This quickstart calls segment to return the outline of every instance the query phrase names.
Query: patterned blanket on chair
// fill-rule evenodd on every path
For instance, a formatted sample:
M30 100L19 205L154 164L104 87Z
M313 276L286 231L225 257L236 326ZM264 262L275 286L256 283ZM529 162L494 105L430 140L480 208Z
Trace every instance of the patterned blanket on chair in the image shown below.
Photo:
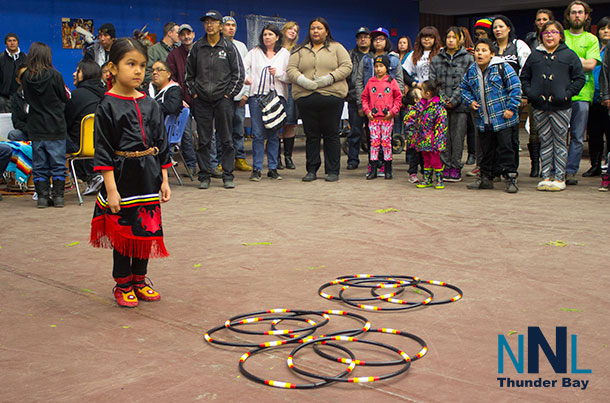
M15 173L15 177L16 181L23 184L27 182L28 178L32 171L32 149L31 142L27 141L7 141L6 143L12 148L12 155L11 160L7 166L6 171Z

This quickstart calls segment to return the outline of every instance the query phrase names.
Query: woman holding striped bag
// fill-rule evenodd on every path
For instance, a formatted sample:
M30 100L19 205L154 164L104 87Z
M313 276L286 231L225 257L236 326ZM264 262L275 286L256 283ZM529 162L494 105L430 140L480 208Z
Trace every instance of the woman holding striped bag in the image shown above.
M567 135L571 114L571 98L580 91L585 83L585 79L582 64L577 54L565 45L564 29L559 22L550 20L541 28L539 36L540 45L531 54L524 66L521 75L522 91L533 108L533 115L541 141L542 181L538 183L537 189L543 191L560 191L565 189L565 171L567 156Z
M268 177L275 180L282 179L277 171L279 144L279 134L282 124L278 124L275 128L271 129L266 128L260 103L259 98L273 90L277 93L281 103L285 109L288 92L288 78L286 74L286 68L290 55L288 51L282 47L282 34L278 27L272 24L264 26L259 38L259 44L248 52L244 60L244 64L246 71L245 85L251 85L245 95L249 97L248 102L251 118L251 123L253 138L252 148L253 152L253 170L249 180L260 181L264 161L265 137L267 141L267 147Z

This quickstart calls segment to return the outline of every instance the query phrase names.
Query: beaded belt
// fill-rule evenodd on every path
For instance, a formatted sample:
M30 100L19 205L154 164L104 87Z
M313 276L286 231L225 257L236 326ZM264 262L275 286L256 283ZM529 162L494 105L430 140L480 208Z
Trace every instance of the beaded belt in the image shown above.
M126 158L137 158L149 155L153 155L154 156L158 155L159 151L158 147L151 147L144 151L115 151L115 154Z

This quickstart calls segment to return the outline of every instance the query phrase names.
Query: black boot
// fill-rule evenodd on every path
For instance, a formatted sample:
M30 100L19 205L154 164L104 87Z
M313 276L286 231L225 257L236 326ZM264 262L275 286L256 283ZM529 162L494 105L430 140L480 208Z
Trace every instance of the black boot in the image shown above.
M368 167L368 172L366 176L367 181L368 180L375 179L377 176L377 165L376 161L371 161L371 162Z
M601 163L602 153L596 152L592 153L591 154L591 168L581 175L584 177L589 177L600 176L601 174Z
M277 168L278 170L282 170L286 168L285 167L282 162L281 155L281 148L282 140L281 138L279 144L278 148L278 152L277 161L278 159Z
M64 200L65 180L60 180L54 179L53 182L53 203L55 207L64 207L65 203L64 204Z
M539 177L540 173L540 151L541 143L529 143L528 146L529 151L531 160L531 166L530 177Z
M287 169L296 169L296 167L293 161L292 156L294 146L295 138L296 137L290 137L292 138L287 138L283 139L284 147L285 165Z
M387 179L391 179L393 178L392 171L392 162L391 160L389 161L385 161L384 164L384 178Z
M37 208L47 208L49 205L49 183L47 179L47 181L43 180L44 181L35 181L35 189L38 197L37 204Z

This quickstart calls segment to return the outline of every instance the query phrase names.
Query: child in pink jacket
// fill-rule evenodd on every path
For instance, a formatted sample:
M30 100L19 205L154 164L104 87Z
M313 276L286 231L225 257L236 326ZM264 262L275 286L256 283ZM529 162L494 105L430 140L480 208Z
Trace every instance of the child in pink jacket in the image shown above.
M394 117L399 113L401 105L401 92L398 83L388 73L390 66L390 61L387 55L381 55L374 58L374 66L375 76L369 79L361 97L363 110L369 120L370 140L370 160L368 173L365 179L374 179L377 175L377 165L380 143L383 149L384 161L384 173L385 179L392 179L392 136Z

